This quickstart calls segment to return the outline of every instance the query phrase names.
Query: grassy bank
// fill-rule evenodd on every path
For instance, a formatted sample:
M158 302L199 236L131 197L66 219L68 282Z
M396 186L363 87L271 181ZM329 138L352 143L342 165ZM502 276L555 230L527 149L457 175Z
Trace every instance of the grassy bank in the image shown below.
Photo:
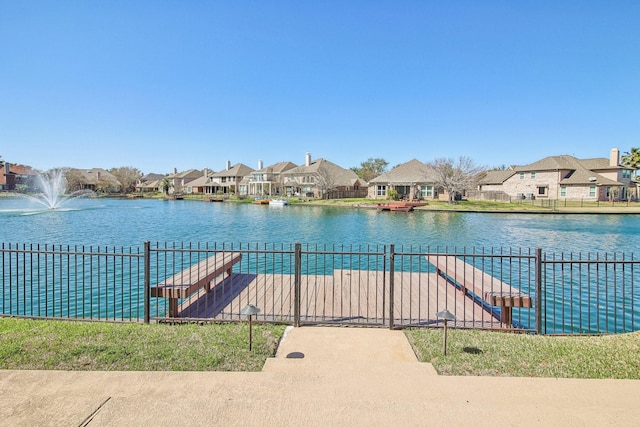
M253 352L248 350L248 323L216 324L151 325L53 321L0 318L0 369L30 369L130 371L260 371L267 358L274 356L285 327L281 325L255 324L253 330ZM640 379L640 332L610 336L596 336L556 337L469 330L449 329L447 355L443 356L442 345L443 331L438 329L414 329L405 332L420 361L432 363L440 375L512 376L531 377Z
M194 324L173 325L159 324L151 325L53 321L4 318L0 320L0 369L100 370L111 371L260 371L267 358L274 355L286 326L253 324L253 352L248 349L248 323L198 325Z
M406 334L420 362L431 362L440 375L503 376L532 377L640 379L640 332L608 336L568 336L558 337L469 330L450 329L448 333L447 346L447 355L443 356L443 331L431 329L406 330Z
M418 210L437 210L467 212L512 212L549 213L559 212L572 213L640 213L640 202L618 202L614 203L602 202L558 201L554 203L547 200L527 200L512 202L506 202L475 200L463 200L450 205L447 201L429 200L427 205L416 208ZM303 204L351 207L373 208L376 204L389 202L389 200L361 199L334 199L326 200L310 199Z

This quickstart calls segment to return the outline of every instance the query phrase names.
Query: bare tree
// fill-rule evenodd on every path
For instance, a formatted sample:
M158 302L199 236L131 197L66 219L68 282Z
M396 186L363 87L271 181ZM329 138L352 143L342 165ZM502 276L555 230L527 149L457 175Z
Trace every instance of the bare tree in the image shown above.
M83 181L80 172L76 170L68 168L64 168L64 171L67 188L68 191L73 192L78 191L83 189Z
M319 197L324 199L328 197L328 193L335 188L335 176L331 173L327 169L319 168L314 176L316 189Z
M445 190L448 194L448 204L455 204L455 195L461 194L466 190L474 189L479 175L486 170L484 167L476 165L473 160L462 155L457 161L449 158L440 158L426 164L430 168L431 180L439 187Z
M143 174L136 168L128 166L129 167L123 167L113 168L108 171L115 176L122 186L121 191L126 193L135 191L135 187L138 180Z

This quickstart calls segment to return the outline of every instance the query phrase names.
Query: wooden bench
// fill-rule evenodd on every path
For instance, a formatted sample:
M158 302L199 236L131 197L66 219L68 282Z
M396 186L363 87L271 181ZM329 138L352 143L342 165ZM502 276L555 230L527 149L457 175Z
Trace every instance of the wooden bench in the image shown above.
M236 252L220 252L180 272L151 288L151 297L169 298L169 317L176 317L178 314L178 300L189 296L196 291L203 287L208 292L211 288L211 282L217 277L226 272L229 277L232 271L232 267L241 260L243 254Z
M501 308L500 320L504 325L512 326L512 307L529 308L533 307L533 302L531 297L475 267L452 255L426 255L427 261L436 267L438 273L457 285L466 296L470 296L469 292L490 306Z

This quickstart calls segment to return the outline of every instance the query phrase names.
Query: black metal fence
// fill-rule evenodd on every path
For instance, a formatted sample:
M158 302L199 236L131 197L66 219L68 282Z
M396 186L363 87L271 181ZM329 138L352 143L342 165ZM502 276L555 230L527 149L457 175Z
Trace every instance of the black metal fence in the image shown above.
M392 328L441 326L442 311L447 310L456 316L455 326L490 329L517 329L545 334L575 334L616 333L640 330L640 261L631 254L582 254L544 253L540 250L522 250L491 248L438 248L386 245L353 246L285 244L146 244L140 247L126 248L49 245L3 244L0 249L0 316L143 322L180 321L235 321L244 319L241 309L250 303L261 309L255 320L293 324L349 324L382 326Z

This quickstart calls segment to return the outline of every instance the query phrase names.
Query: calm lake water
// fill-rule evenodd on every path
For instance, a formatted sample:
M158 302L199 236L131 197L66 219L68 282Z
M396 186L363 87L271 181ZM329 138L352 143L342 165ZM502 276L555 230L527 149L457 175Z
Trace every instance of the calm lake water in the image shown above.
M10 243L71 244L110 246L140 246L146 239L152 242L267 243L374 244L418 245L434 247L540 248L548 252L590 252L629 253L638 251L640 239L640 215L591 215L467 213L416 211L408 214L381 212L374 209L364 209L293 205L281 207L235 203L207 203L200 201L127 200L111 199L72 199L60 210L45 210L25 199L0 198L0 241Z
M410 247L437 252L466 252L499 249L520 251L541 248L550 259L556 254L624 254L624 258L636 260L640 238L640 215L587 215L467 213L420 211L403 214L366 209L305 206L276 207L237 203L207 203L200 201L182 201L107 199L73 199L58 210L47 210L25 199L1 198L0 203L0 242L12 244L43 244L141 248L145 240L154 243L232 244L236 245L289 244L294 243L348 246L394 244L401 253ZM640 313L638 288L631 289L637 275L626 270L611 268L584 270L580 268L565 272L562 268L548 271L544 297L547 330L562 333L592 331L618 332L637 329ZM530 311L521 323L524 327L533 328ZM522 286L532 286L525 272ZM518 277L510 277L512 285L518 286ZM6 295L4 301L15 302L15 297ZM115 299L123 295L118 290L113 293Z

